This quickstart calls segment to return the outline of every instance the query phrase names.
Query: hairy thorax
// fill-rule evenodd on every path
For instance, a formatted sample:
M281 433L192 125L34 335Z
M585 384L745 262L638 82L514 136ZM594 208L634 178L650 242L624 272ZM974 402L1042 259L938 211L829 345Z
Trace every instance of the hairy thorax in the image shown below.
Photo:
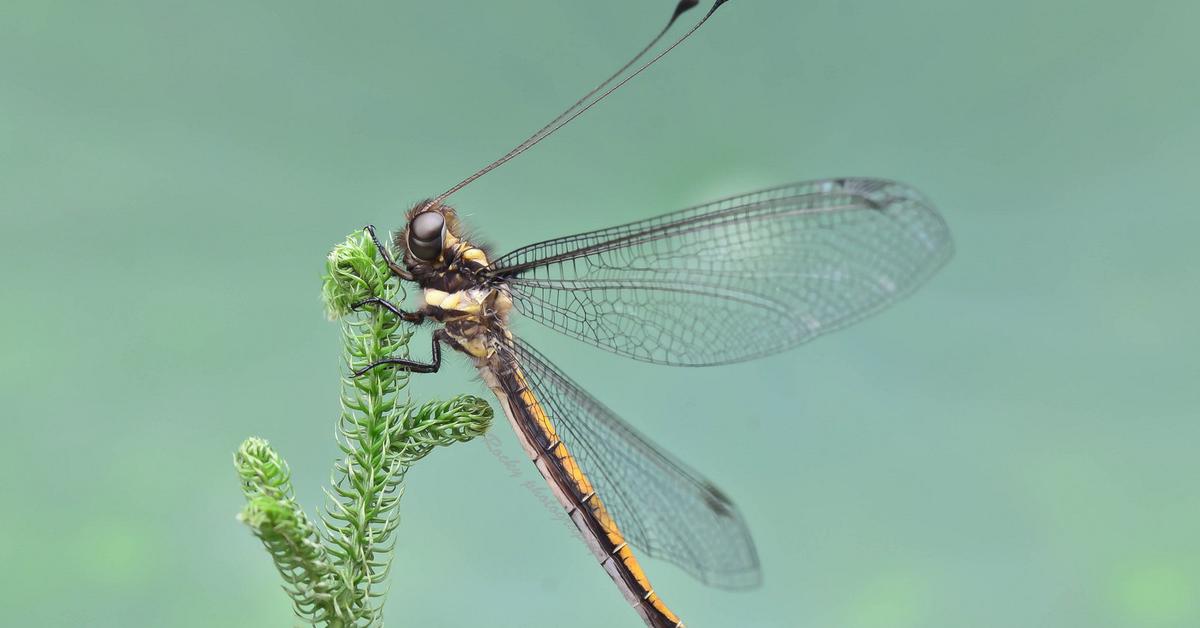
M426 307L435 312L445 331L458 349L478 360L488 360L495 354L497 339L506 336L508 317L512 304L511 298L503 290L493 287L475 287L452 292L429 288L424 289L424 299Z

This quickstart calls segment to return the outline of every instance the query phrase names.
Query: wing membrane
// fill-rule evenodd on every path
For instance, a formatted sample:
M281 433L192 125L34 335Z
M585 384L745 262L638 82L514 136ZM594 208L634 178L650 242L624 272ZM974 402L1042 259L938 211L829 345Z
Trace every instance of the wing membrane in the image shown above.
M621 226L555 239L521 248L495 260L488 270L494 279L508 286L518 312L566 334L616 353L647 362L691 366L736 362L785 350L866 317L909 294L949 258L953 248L948 228L936 210L916 191L900 183L874 179L837 179L793 184L736 197Z
M733 503L715 485L658 448L561 372L539 352L514 340L504 346L524 372L526 380L557 429L558 434L592 484L628 542L648 555L674 562L705 584L730 588L755 587L761 580L757 555L747 527Z

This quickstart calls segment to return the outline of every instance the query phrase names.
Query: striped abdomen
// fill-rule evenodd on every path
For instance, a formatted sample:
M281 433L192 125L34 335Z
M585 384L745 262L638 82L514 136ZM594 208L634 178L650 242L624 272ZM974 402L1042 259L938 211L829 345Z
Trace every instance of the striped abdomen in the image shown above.
M555 427L532 390L528 386L519 366L514 364L493 363L478 365L484 380L496 395L525 450L577 527L593 553L630 603L651 628L678 628L684 625L654 591L624 537L590 482L557 434Z

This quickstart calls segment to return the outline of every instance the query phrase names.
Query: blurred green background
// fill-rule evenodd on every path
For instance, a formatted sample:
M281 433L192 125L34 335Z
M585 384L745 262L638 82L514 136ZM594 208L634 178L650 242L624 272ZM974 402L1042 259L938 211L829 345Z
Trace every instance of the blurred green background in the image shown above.
M692 627L1176 627L1200 625L1200 473L1196 253L1200 112L1196 1L733 1L677 53L544 145L456 195L459 211L499 250L788 181L846 174L890 177L916 184L941 206L956 237L958 256L917 295L884 315L790 353L728 368L680 370L631 363L525 323L517 329L643 431L713 478L739 502L759 542L766 584L751 593L705 589L668 563L645 561L656 588ZM4 516L0 517L0 606L8 626L288 626L295 623L267 555L234 516L243 504L229 458L244 436L267 436L291 462L301 500L315 512L336 451L331 437L337 408L338 327L323 319L318 283L326 251L364 223L397 228L409 203L440 192L545 122L643 43L670 10L670 0L591 2L66 2L7 0L0 6L0 247L5 275L0 321ZM411 472L387 614L390 626L634 626L638 622L585 548L542 508L505 466L480 441L438 452ZM419 377L410 390L419 400L485 390L456 355L440 375ZM507 456L522 455L503 421L491 435Z

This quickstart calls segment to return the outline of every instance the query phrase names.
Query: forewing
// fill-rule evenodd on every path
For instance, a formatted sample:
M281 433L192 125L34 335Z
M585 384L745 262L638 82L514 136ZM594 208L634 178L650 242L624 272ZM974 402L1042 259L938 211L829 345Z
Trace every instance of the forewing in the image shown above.
M784 350L868 316L910 293L947 260L953 251L949 230L935 208L916 191L900 183L873 179L837 179L794 184L735 197L630 224L552 240L522 248L494 260L487 273L510 290L517 311L566 334L614 352L646 362L692 366L736 362Z
M514 340L503 347L523 370L527 383L558 430L559 436L596 489L597 493L628 542L648 555L673 562L706 584L729 588L755 587L761 579L756 551L745 522L733 503L709 481L661 450L566 376L537 351Z

